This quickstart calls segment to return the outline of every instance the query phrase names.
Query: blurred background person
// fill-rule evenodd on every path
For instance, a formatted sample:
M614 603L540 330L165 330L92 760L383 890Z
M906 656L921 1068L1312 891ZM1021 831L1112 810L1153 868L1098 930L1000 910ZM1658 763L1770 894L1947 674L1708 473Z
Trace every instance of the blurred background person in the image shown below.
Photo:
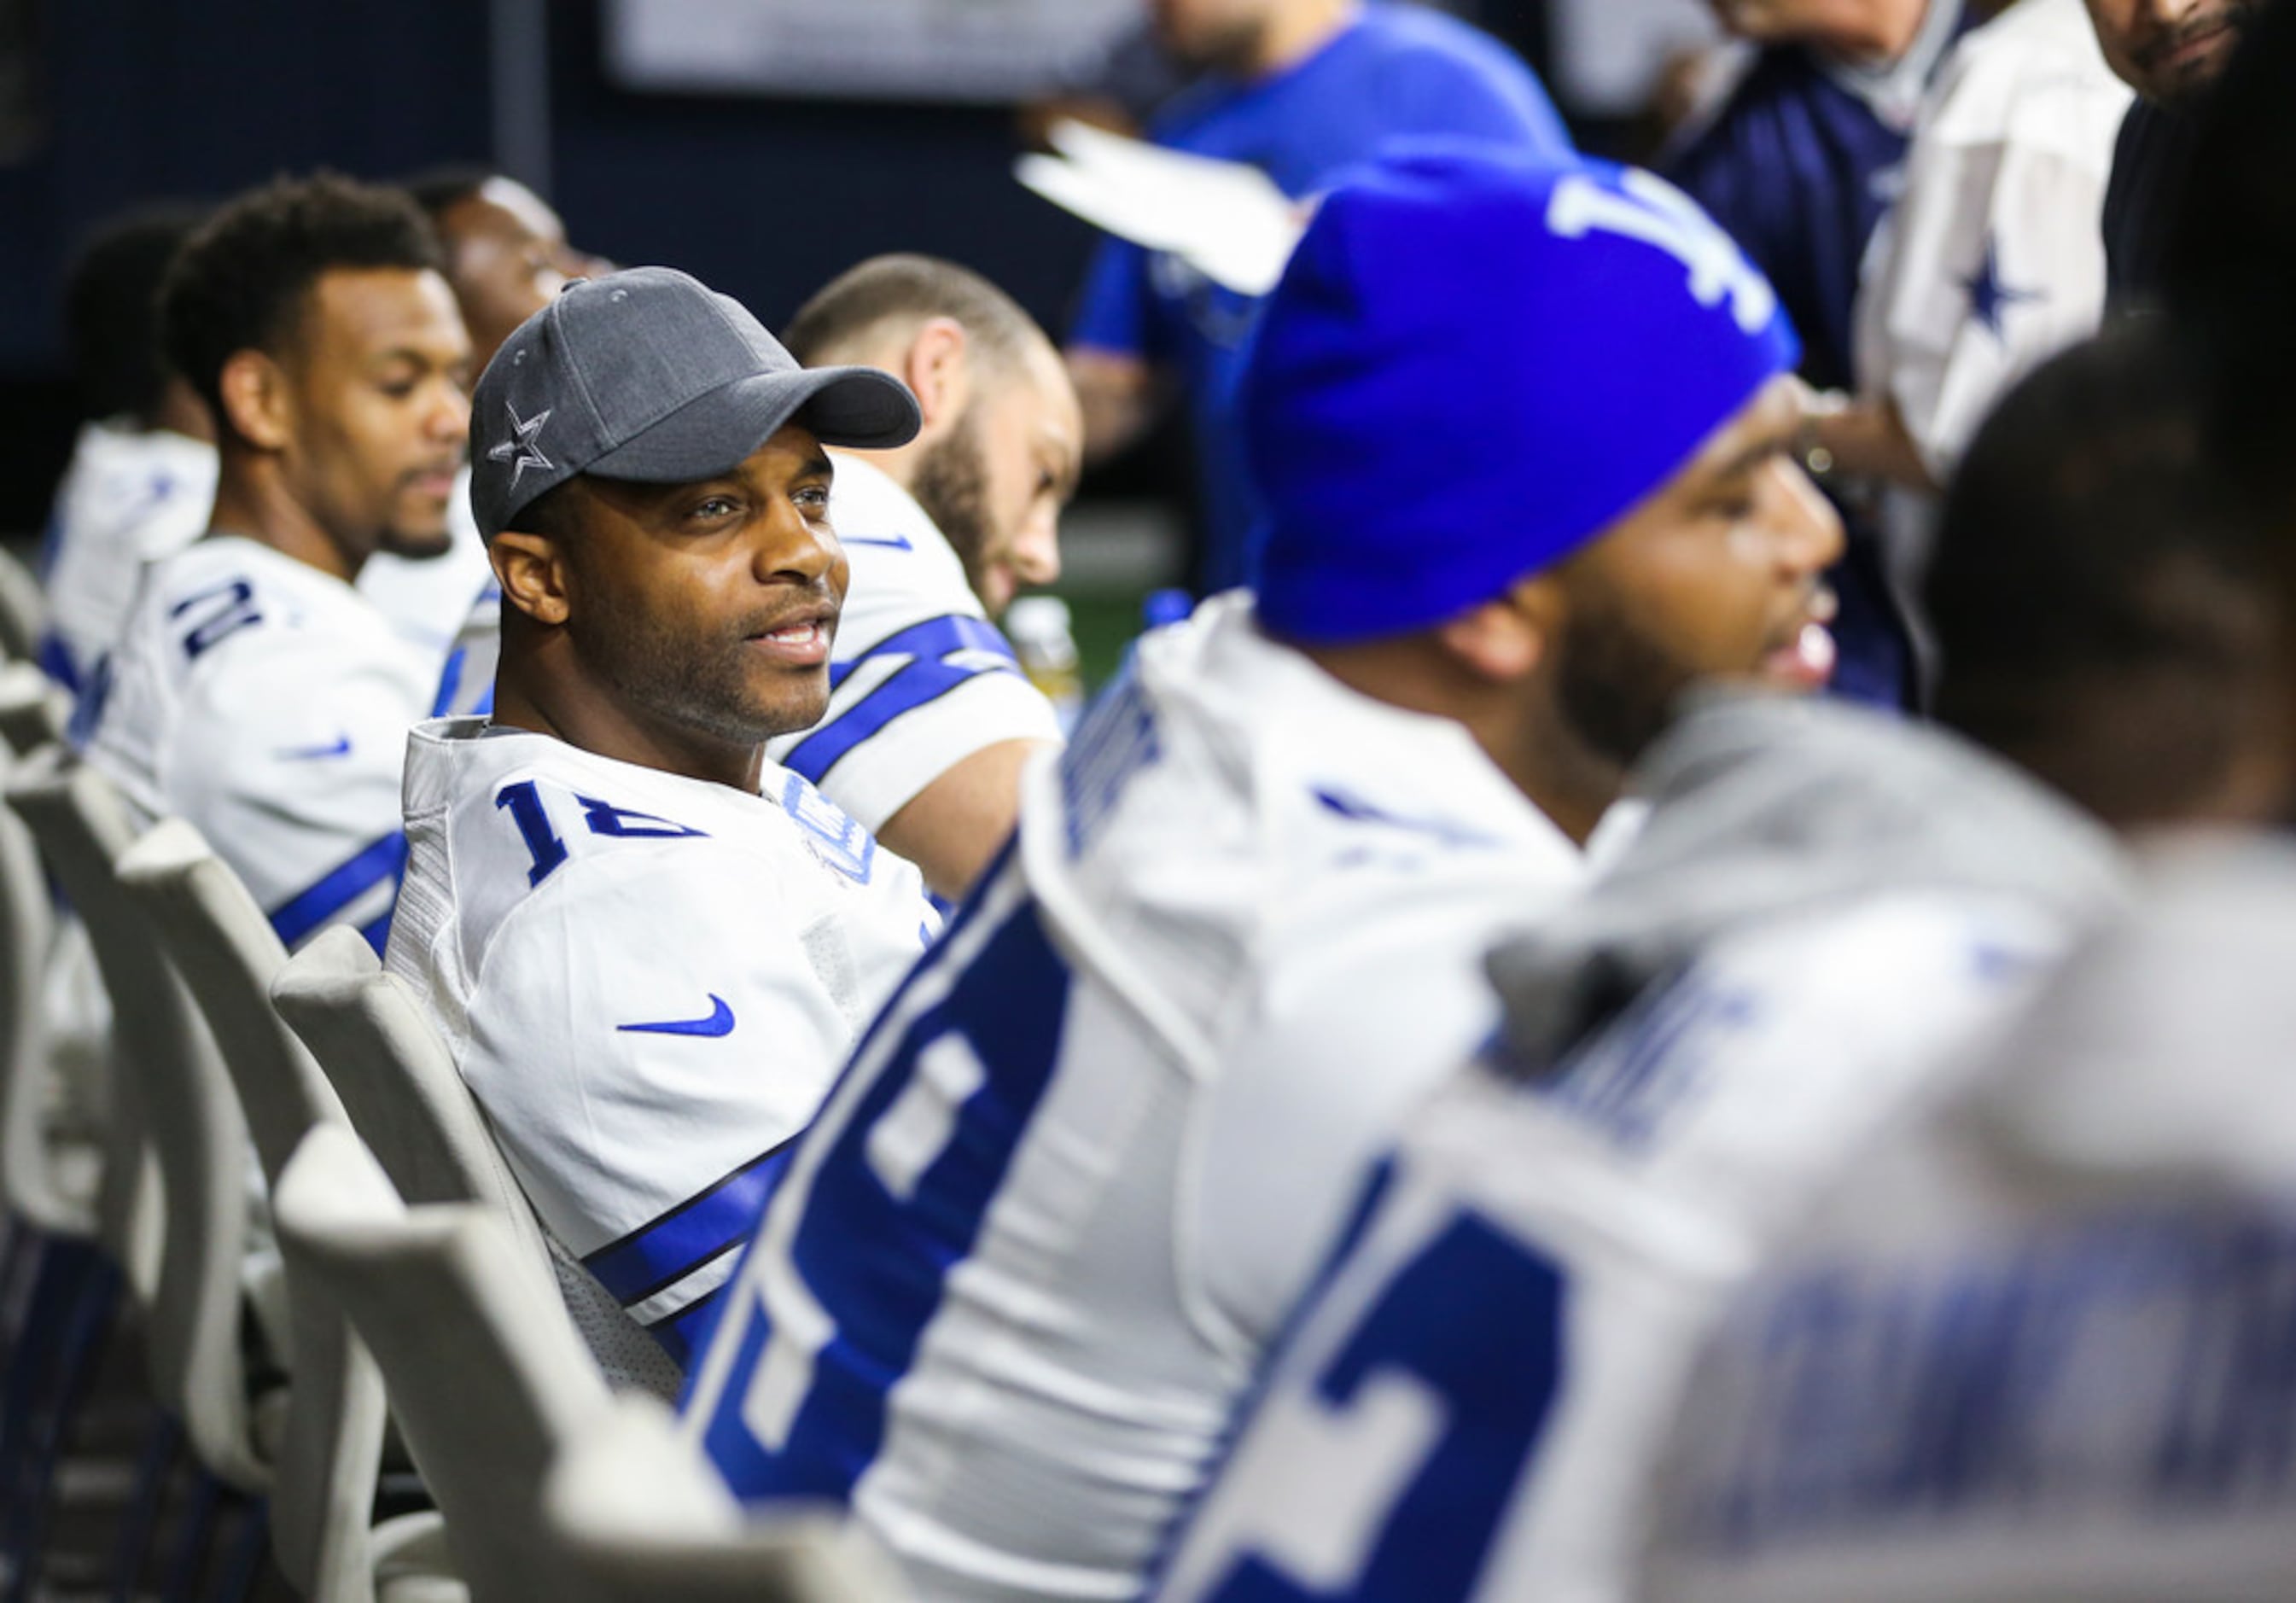
M1926 674L1935 673L1934 654L1916 598L1934 528L1938 492L1977 426L2008 386L2057 349L2095 331L2104 313L2106 273L2100 220L2118 130L2130 95L2106 66L2082 0L2025 0L1963 37L1938 78L1906 157L1901 193L1874 235L1857 293L1855 398L1833 391L1813 399L1810 444L1856 491L1872 496L1887 575Z
M1303 198L1398 136L1442 134L1485 139L1560 158L1570 150L1569 136L1537 78L1512 51L1451 17L1386 0L1151 0L1157 34L1170 54L1201 76L1151 123L1151 138L1174 149L1260 166L1287 194ZM1100 243L1068 339L1070 366L1083 405L1087 456L1103 460L1138 437L1175 393L1185 403L1193 442L1204 533L1194 570L1199 590L1209 593L1243 582L1256 504L1238 440L1235 391L1256 300L1215 284L1178 258L1111 238Z
M401 185L425 214L438 235L447 277L472 342L472 382L509 333L572 280L612 270L610 263L571 248L557 214L524 184L483 166L455 166L418 174ZM404 636L444 665L477 597L493 590L485 547L472 518L465 466L449 507L450 540L445 550L415 555L379 550L360 571L357 588Z
M401 193L324 175L277 181L222 208L179 251L162 288L160 321L169 361L196 388L217 423L220 475L208 533L151 571L104 678L82 697L89 760L114 779L146 819L181 816L195 825L242 880L291 949L332 923L351 923L381 950L405 858L398 785L409 728L429 712L437 663L399 637L352 583L379 549L417 555L441 550L468 430L468 344L430 229Z
M193 386L169 369L160 348L157 304L160 284L176 250L201 219L195 209L173 208L137 212L107 226L87 243L71 269L64 300L73 369L86 414L66 477L58 490L41 555L41 575L48 609L40 663L66 691L78 692L113 643L134 600L144 564L177 552L207 528L217 475L211 419Z
M1707 115L1692 119L1660 168L1703 206L1772 280L1804 341L1803 377L1818 390L1842 389L1853 382L1853 314L1860 269L1874 232L1898 191L1900 169L1924 97L1948 50L1976 17L1965 0L1712 0L1725 28L1759 48ZM1838 693L1884 705L1906 706L1915 690L1911 626L1892 590L1878 534L1862 509L1844 501L1850 541L1833 580L1840 596Z
M1007 296L977 274L935 259L897 255L864 262L822 289L783 331L788 349L806 366L863 365L895 374L917 398L923 423L914 440L895 451L838 452L830 518L851 566L851 584L832 649L837 686L818 726L769 744L768 754L816 785L896 852L917 863L938 896L959 900L1013 830L1021 769L1030 755L1060 738L1053 705L1021 672L1011 648L993 625L1021 587L1049 584L1060 576L1059 520L1081 473L1082 424L1075 391L1051 339Z
M2144 307L2153 302L2161 287L2161 263L2175 226L2177 206L2196 169L2194 152L2201 127L2195 115L2232 57L2262 0L2087 0L2103 52L2112 70L2136 95L2120 131L2103 220L2111 302L2116 307Z

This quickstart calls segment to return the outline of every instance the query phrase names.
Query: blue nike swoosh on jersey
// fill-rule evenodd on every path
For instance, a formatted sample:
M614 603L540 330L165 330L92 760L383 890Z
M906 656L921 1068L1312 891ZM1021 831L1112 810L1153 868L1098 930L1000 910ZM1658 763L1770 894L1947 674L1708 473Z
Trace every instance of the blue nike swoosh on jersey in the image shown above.
M840 540L842 545L876 547L906 551L914 549L907 537L877 538L868 538L854 536L842 536Z
M329 744L283 750L276 754L280 759L290 760L308 760L330 759L348 755L352 750L352 741L346 733Z
M714 1011L702 1018L623 1024L617 1027L619 1032L644 1032L715 1038L729 1035L735 1026L734 1014L726 1000L713 993L709 994Z

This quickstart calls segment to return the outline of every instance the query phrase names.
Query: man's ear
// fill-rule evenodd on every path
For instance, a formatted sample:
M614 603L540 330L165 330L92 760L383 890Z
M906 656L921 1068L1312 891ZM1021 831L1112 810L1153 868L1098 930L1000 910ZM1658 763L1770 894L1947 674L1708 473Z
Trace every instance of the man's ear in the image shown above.
M558 542L550 536L505 529L488 544L488 557L508 604L539 624L552 628L564 624L570 611L566 568Z
M1560 580L1551 571L1521 580L1498 597L1475 606L1439 625L1435 633L1443 648L1477 677L1496 683L1511 683L1534 673L1551 654L1568 610Z
M934 316L922 323L910 340L899 375L917 397L924 432L931 432L947 421L960 415L970 398L969 335L962 325L948 316Z
M218 382L226 423L231 431L260 449L275 451L283 448L292 438L288 375L271 356L252 348L234 352L225 361Z

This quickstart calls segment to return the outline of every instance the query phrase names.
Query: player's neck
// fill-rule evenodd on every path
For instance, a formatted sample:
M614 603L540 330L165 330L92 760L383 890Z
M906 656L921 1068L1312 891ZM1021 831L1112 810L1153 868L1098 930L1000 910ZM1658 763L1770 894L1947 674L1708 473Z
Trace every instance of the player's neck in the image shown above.
M1301 0L1300 4L1277 7L1264 30L1244 76L1257 78L1274 76L1294 67L1316 53L1355 21L1360 10L1360 0Z
M1406 637L1338 648L1294 647L1337 681L1367 697L1402 710L1447 719L1462 725L1515 788L1573 841L1584 846L1602 817L1624 789L1624 769L1591 751L1547 701L1529 711L1522 687L1484 679L1466 670L1423 637Z
M1817 46L1824 53L1857 67L1882 68L1903 59L1920 36L1932 4L1945 4L1947 0L1871 0L1851 26L1846 25Z
M562 630L536 641L516 641L506 632L491 719L495 724L547 735L599 756L757 794L765 756L762 745L725 743L687 728L667 726L635 710L591 676Z
M272 459L240 447L224 446L215 505L209 523L210 529L247 538L348 583L355 581L364 561L332 535L291 491Z

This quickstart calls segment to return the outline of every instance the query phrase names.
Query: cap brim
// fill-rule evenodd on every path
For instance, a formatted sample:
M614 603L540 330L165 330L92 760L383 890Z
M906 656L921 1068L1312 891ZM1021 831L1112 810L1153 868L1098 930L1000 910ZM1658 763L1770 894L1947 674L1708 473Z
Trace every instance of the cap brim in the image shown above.
M758 448L773 433L793 420L806 424L824 444L862 449L889 449L909 442L922 425L917 403L906 387L890 374L870 367L845 366L758 374L734 381L693 399L581 470L603 478L657 483L684 482L728 472Z

